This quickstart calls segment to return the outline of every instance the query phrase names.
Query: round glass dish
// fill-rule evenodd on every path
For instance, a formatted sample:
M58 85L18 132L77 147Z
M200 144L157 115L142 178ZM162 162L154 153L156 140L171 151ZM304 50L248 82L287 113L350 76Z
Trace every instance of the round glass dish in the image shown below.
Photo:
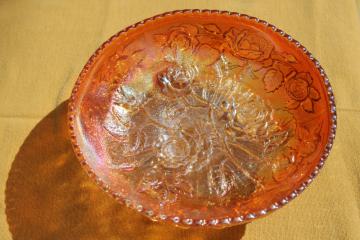
M109 39L93 54L83 69L73 90L69 107L69 125L72 142L77 156L89 174L109 193L121 202L154 220L184 226L201 226L222 227L245 223L269 213L286 204L304 190L318 173L330 151L335 136L336 124L336 111L332 89L323 68L307 49L289 35L265 21L240 13L206 10L182 10L157 15L126 28Z

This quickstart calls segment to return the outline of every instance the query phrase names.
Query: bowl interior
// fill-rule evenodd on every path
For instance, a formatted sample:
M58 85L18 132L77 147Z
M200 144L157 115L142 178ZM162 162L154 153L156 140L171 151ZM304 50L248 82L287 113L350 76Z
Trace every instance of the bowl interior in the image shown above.
M170 219L180 224L182 218L189 226L196 220L202 225L213 219L241 218L255 213L267 211L283 200L306 181L319 163L329 138L331 125L329 97L321 75L313 61L291 37L271 27L265 22L233 15L197 12L183 12L165 15L143 22L122 32L103 45L90 60L84 69L75 88L72 102L71 123L72 133L83 161L107 190L133 207L151 217L163 220Z

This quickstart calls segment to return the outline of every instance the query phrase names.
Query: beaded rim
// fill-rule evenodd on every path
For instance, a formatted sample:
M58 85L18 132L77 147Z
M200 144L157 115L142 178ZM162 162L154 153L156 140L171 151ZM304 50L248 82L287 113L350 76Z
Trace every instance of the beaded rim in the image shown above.
M332 88L328 78L324 70L320 64L306 48L300 43L282 30L264 20L244 14L235 12L215 10L186 9L167 12L145 19L126 28L114 35L102 44L89 59L79 75L72 92L68 108L68 122L71 141L74 151L78 159L90 177L96 180L96 182L105 192L109 193L118 201L152 219L156 221L168 222L176 225L185 226L195 226L200 227L204 226L223 227L246 223L264 216L285 205L298 196L313 180L318 174L320 170L323 166L329 154L334 142L337 124L337 116L334 96ZM80 85L84 77L87 73L96 58L103 50L107 46L116 38L130 30L144 24L166 16L185 13L195 13L216 14L236 17L254 21L269 28L303 51L306 56L310 59L318 70L324 82L327 91L330 107L331 124L330 125L330 134L326 146L318 163L311 174L308 177L300 186L287 196L281 200L272 204L268 207L257 212L250 213L246 215L242 215L232 218L228 217L212 219L208 220L204 219L196 219L186 218L182 219L178 216L167 216L163 214L155 215L152 210L145 209L142 205L134 203L127 199L125 199L118 194L112 191L107 184L103 182L101 178L97 177L91 168L87 163L85 158L78 144L74 130L75 107L74 103L77 97L77 93Z

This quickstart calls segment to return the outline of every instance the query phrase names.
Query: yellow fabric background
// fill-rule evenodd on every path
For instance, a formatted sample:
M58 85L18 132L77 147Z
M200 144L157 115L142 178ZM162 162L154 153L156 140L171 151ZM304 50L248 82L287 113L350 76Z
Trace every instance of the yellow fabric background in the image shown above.
M259 239L360 239L360 129L359 125L360 117L360 26L359 3L354 0L331 1L327 0L275 1L258 0L228 1L171 1L149 0L91 1L87 0L59 1L49 1L1 0L0 5L0 189L0 240L12 239L9 231L5 213L5 185L12 162L24 140L39 121L68 97L77 76L88 59L98 46L112 35L127 26L146 18L163 12L177 9L194 8L220 9L240 12L259 17L281 28L305 45L321 63L328 75L334 88L338 112L338 129L334 147L321 173L305 192L287 206L265 218L256 221L246 226L244 240ZM157 239L169 239L169 236L157 236ZM125 236L114 239L129 239ZM187 239L185 235L178 239Z

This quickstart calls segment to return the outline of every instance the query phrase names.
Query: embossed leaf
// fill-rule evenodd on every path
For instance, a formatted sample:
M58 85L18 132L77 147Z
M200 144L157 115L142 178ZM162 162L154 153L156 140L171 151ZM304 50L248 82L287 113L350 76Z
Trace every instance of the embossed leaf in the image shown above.
M232 51L236 51L240 48L241 48L240 46L243 40L246 35L246 31L241 31L237 29L232 27L224 33L224 37L227 42L229 45L230 49L234 50Z
M205 65L209 65L214 63L218 60L220 56L220 52L216 49L212 48L210 45L206 44L202 44L196 52L196 56L200 59L201 63Z
M280 129L291 129L291 130L296 128L296 120L293 114L287 110L278 110L274 112L273 113L272 118L276 120Z
M285 53L281 53L273 52L271 55L272 59L280 61L280 62L295 63L297 62L297 59L291 54Z
M266 72L266 73L263 80L265 89L268 92L272 92L278 89L282 84L284 80L283 76L281 72L275 69L271 69Z
M323 122L319 123L319 124L314 126L311 131L312 133L312 134L316 135L320 134L320 132L322 128Z
M198 47L202 45L202 44L206 44L214 47L215 48L219 48L222 44L223 46L224 42L222 38L220 37L210 37L207 35L198 35L195 37L198 43Z
M322 122L316 125L312 126L305 127L307 126L301 126L297 129L298 137L299 143L298 141L298 145L299 153L298 154L300 158L304 158L307 157L316 151L318 145L321 140L321 136L320 133L322 126Z
M179 26L181 27L187 32L192 35L196 35L198 32L198 27L195 26L191 24L183 24Z
M230 39L232 43L234 43L237 35L235 32L236 29L232 27L233 28L231 28L226 31L225 31L224 35L225 39L229 41Z
M285 62L275 61L273 66L282 72L283 76L287 79L291 79L289 78L293 77L293 73L296 73L296 71L294 67L288 63Z
M299 127L297 130L298 134L298 138L301 140L308 140L310 136L310 131L305 127Z
M205 27L204 28L208 31L212 33L217 33L215 34L221 33L221 31L219 27L215 24L207 24L203 26Z
M261 62L262 67L267 68L267 67L271 67L272 63L273 65L273 60L270 58L267 59Z
M169 30L170 33L176 32L180 33L178 32L186 33L190 35L196 35L198 32L198 27L194 25L190 24L180 24L182 25L171 27Z
M131 57L131 59L135 65L136 65L142 62L146 56L146 54L144 50L143 49L139 49L132 52Z
M290 110L297 109L299 107L300 103L301 102L292 99L290 100L289 100L287 105L288 109L292 109Z
M301 105L304 111L311 113L314 112L314 105L311 99L309 98L306 99L306 100L301 103Z
M311 87L309 89L309 96L311 99L316 101L320 99L320 95L319 93L315 88Z
M283 54L284 60L290 63L296 63L297 61L296 59L293 55L289 54L285 54L287 53Z
M208 174L208 180L209 190L210 194L221 197L225 196L230 190L233 185L233 178L227 170L227 169L222 166L223 165L218 165L213 167L212 167Z
M253 60L257 59L261 57L262 53L261 51L249 50L248 50L241 49L236 52L236 54L237 56L245 58L252 60Z

